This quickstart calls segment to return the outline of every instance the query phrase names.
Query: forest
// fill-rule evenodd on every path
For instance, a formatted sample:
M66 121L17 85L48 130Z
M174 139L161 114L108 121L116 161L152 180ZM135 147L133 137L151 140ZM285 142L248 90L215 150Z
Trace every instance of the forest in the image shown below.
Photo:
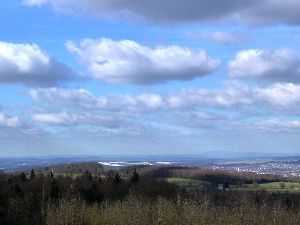
M254 189L231 188L255 183L259 185L269 182L299 182L293 178L286 178L270 175L259 175L251 173L232 173L223 171L195 168L163 166L159 167L128 167L117 170L106 170L93 164L59 166L54 169L46 168L9 174L0 173L0 224L7 225L57 225L61 224L68 225L116 225L155 224L159 225L188 224L201 224L205 225L224 224L299 224L300 216L300 192L280 191L274 191ZM179 185L175 182L169 182L169 179L189 179L201 181L192 187L187 188Z

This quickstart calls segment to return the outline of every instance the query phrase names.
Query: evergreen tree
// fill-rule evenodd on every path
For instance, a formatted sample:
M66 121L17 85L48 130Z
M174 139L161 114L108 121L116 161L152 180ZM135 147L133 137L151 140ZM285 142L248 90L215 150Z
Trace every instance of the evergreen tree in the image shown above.
M35 177L35 173L33 169L32 168L30 176L30 180L33 180Z
M116 185L117 184L121 183L121 177L118 173L114 176L113 181Z
M131 179L130 179L132 183L137 183L139 180L139 175L136 171L136 168L132 174Z

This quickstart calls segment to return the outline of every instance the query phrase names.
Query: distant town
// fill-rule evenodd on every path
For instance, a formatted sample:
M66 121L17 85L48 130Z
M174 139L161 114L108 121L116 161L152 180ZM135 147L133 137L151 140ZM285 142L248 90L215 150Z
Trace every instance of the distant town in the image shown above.
M209 165L208 168L223 170L229 171L246 172L253 172L259 174L269 174L278 175L286 177L290 176L299 177L300 177L300 161L291 161L285 162L269 161L271 162L251 163L231 164L221 163L219 164Z

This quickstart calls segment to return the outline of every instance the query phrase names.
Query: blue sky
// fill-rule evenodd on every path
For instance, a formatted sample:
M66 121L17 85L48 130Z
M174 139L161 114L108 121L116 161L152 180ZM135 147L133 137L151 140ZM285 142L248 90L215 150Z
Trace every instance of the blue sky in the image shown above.
M200 0L174 1L84 0L12 0L0 2L0 156L94 154L157 154L196 153L221 151L246 152L298 153L300 129L300 38L300 3L295 0L279 1L273 0L251 1L238 1Z

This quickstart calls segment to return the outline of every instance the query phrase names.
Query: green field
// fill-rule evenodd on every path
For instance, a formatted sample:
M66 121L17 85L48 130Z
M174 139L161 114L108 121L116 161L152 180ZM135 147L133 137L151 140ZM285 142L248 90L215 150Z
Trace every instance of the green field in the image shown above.
M284 182L268 182L270 183L265 183L259 184L255 183L251 184L244 184L240 187L238 187L234 185L230 185L229 191L230 190L260 190L273 191L277 191L282 192L280 191L289 192L300 192L300 183ZM211 186L211 183L206 181L184 178L166 178L165 180L170 183L176 184L177 185L181 187L194 187L194 188L198 187ZM218 185L221 187L222 185L223 184Z
M271 183L253 184L246 184L242 185L242 188L261 189L264 190L289 190L300 191L300 185L299 183L285 182L269 182Z

